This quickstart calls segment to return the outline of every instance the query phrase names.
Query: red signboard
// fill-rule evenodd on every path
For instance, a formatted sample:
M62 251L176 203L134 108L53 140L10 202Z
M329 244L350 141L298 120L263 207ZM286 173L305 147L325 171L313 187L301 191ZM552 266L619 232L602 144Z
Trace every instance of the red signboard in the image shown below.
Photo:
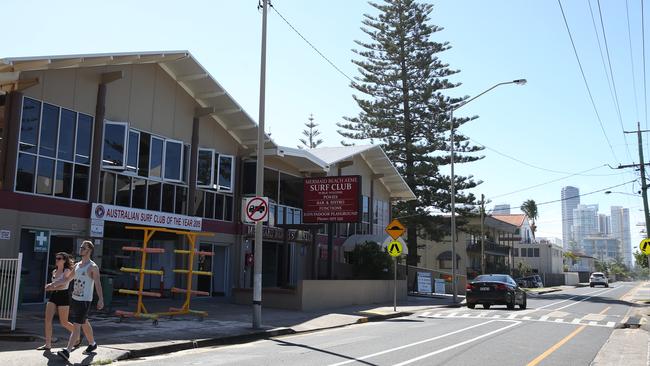
M361 209L360 205L361 195L361 176L335 176L331 177L305 178L303 182L304 188L303 223L353 223L361 221Z

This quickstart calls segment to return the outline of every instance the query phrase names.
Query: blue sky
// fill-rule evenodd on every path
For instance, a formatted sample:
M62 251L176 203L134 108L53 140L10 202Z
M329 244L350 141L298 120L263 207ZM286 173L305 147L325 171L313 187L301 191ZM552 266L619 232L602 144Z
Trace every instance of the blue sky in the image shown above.
M478 119L463 126L460 132L486 147L483 161L457 166L457 172L484 182L473 193L486 195L494 204L510 203L515 214L523 200L534 199L539 205L538 236L561 237L560 202L543 204L560 198L561 187L572 184L585 193L620 185L610 190L631 194L641 189L637 173L630 169L613 170L606 166L639 163L636 135L624 135L622 130L634 130L638 121L647 129L642 50L640 0L600 2L610 58L608 62L597 0L564 0L562 4L600 120L591 104L557 1L514 1L445 0L433 2L432 23L445 28L434 36L437 41L449 41L453 48L438 57L460 71L452 80L463 83L449 94L473 96L499 82L527 78L527 86L506 85L496 89L457 111L456 115L479 115ZM258 117L261 16L255 0L183 1L136 1L117 0L106 2L70 1L61 2L22 0L4 4L4 28L11 31L0 47L0 58L64 54L177 50L189 50L252 117ZM276 11L269 11L266 121L267 130L279 144L296 147L309 114L313 115L327 147L340 145L335 123L359 113L347 78L327 63L280 18L279 12L348 77L359 76L351 61L356 40L367 40L360 28L364 13L376 13L364 0L307 1L303 0L273 0ZM640 239L638 223L643 221L642 199L619 193L607 195L600 192L581 197L582 203L599 204L601 213L608 213L611 204L630 208L633 247ZM610 62L621 115L620 120L608 78ZM627 3L629 10L630 39L628 39ZM644 144L649 161L650 145ZM595 32L589 5L594 13Z

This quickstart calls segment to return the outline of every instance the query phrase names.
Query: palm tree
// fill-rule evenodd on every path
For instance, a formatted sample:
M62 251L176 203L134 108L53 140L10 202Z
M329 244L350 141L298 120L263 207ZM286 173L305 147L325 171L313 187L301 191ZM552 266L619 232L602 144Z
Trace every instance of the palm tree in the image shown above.
M532 222L531 227L533 234L535 233L536 229L535 221L538 217L538 213L537 206L535 201L531 199L529 199L522 203L522 204L520 208L528 217Z

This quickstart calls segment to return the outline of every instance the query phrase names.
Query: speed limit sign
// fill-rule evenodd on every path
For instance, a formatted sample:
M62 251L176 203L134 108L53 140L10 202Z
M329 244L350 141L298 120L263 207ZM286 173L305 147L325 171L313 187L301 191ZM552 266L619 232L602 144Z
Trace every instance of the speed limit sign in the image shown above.
M245 214L247 219L252 222L264 221L268 218L269 210L268 197L255 197L251 198L247 198L245 205Z

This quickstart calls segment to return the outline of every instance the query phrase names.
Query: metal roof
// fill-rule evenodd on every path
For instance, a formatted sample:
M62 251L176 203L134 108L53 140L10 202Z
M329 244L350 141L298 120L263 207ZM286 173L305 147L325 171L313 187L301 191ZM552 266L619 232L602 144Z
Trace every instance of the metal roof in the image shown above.
M257 141L258 125L193 56L190 51L173 51L88 54L8 58L0 59L0 83L8 81L18 80L20 72L57 69L137 64L157 64L191 96L192 96L200 107L215 109L210 116L230 134L235 140L246 148L256 147ZM266 135L265 144L265 149L272 149L278 146Z
M330 165L330 166L358 155L366 162L374 174L383 174L383 177L379 179L389 192L391 198L405 201L417 199L415 195L386 155L380 145L365 145L361 146L326 147L307 150Z

